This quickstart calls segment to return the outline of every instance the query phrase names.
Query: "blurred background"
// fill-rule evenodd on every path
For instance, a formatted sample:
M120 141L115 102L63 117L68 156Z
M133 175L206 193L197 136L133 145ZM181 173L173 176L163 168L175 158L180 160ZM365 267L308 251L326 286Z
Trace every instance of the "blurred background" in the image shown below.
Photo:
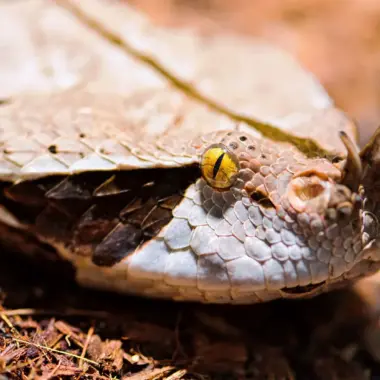
M127 2L149 15L156 23L167 26L187 27L199 30L203 33L235 32L246 35L260 36L278 45L291 53L308 69L316 75L340 108L356 120L360 128L360 143L364 144L380 122L380 1L376 0L198 0L131 0Z

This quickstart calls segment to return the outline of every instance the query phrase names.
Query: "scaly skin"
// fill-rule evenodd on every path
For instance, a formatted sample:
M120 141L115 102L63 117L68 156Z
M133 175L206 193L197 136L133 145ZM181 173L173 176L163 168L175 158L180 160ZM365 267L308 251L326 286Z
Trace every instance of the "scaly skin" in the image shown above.
M16 105L5 109L3 117L9 128L3 132L3 154L0 164L4 186L2 221L18 230L26 230L43 242L52 245L63 258L73 262L78 280L82 285L147 296L213 303L256 303L281 297L290 298L311 296L375 271L380 265L376 250L378 205L370 201L374 174L373 157L377 149L376 138L359 157L354 146L349 147L348 159L335 163L323 158L308 158L290 145L256 137L247 132L218 130L192 138L175 139L170 134L160 138L145 134L138 127L112 141L104 138L105 133L112 135L120 124L119 113L123 111L124 100L113 99L106 105L100 101L95 109L86 107L86 101L70 109L70 113L56 113L49 107L43 107L45 99L25 101L41 120L41 130L32 124L34 133L29 140L17 138L16 133L27 136L30 126L27 106L23 108L25 117L12 118ZM238 173L228 190L221 191L210 186L196 171L205 151L214 143L221 144L238 165ZM56 138L53 123L45 123L54 116L66 129L66 138ZM97 129L88 128L88 120L96 120ZM82 180L92 170L96 178ZM180 176L188 178L188 182L181 182ZM139 180L138 188L132 187Z
M214 190L201 178L187 189L184 201L173 210L173 220L151 241L147 243L136 253L118 265L100 280L92 266L80 267L79 278L82 283L105 286L121 292L134 286L133 281L142 280L137 291L150 296L168 297L178 300L194 300L204 302L243 303L253 303L281 297L287 298L304 297L317 294L345 281L372 273L379 267L376 256L370 254L370 247L377 237L377 219L366 209L363 188L360 196L341 183L342 175L335 165L324 159L309 160L289 147L253 138L247 134L228 132L219 141L227 146L234 146L233 152L238 157L241 169L234 185L229 191L221 192Z

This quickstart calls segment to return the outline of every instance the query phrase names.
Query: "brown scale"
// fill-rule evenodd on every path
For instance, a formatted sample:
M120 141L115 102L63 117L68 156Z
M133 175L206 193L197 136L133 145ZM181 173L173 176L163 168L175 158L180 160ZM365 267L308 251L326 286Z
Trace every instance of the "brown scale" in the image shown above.
M291 178L291 174L286 172L287 165L293 163L295 154L293 150L286 145L279 146L270 141L265 139L259 140L233 131L220 141L231 149L230 150L237 155L241 169L240 177L244 180L245 184L244 188L252 197L255 201L268 207L272 207L279 205L280 197L284 193ZM286 175L286 181L284 181L284 175Z
M1 203L40 236L64 244L72 253L89 256L96 265L105 266L112 266L137 249L141 244L155 236L172 218L172 210L178 203L187 187L196 181L200 174L197 165L180 168L160 169L144 169L125 172L102 172L86 173L65 177L52 177L40 180L24 182L15 185L7 184L3 189Z
M276 144L265 139L259 140L238 132L232 132L222 139L222 143L228 146L231 151L235 153L238 158L241 167L240 178L244 180L244 188L255 202L268 208L284 209L293 220L302 212L321 214L331 214L330 210L336 209L338 215L334 218L344 219L352 214L353 210L357 208L358 200L356 194L351 194L347 187L339 185L342 180L342 170L326 159L320 158L308 159L288 144ZM322 185L323 181L330 181L334 183L333 192L329 201Z

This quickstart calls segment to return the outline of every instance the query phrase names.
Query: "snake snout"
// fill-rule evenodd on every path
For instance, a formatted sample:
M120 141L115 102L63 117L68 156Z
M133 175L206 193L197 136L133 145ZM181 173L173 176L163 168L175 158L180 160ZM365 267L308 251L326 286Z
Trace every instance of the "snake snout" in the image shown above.
M358 210L362 204L362 198L358 194L353 192L348 188L344 185L336 184L333 188L330 194L330 198L328 204L326 215L329 220L333 220L350 218L353 214L354 210Z

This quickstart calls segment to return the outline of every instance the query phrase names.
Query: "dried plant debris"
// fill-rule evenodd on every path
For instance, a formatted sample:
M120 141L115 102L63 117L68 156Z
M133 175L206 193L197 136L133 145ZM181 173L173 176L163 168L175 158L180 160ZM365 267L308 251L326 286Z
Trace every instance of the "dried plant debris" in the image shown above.
M71 279L49 273L34 262L27 262L22 258L2 252L3 261L0 270L1 297L3 306L0 311L0 372L8 379L241 379L368 379L380 374L379 354L380 346L379 310L364 301L363 288L360 296L352 290L334 292L309 300L301 301L275 302L252 306L211 306L158 301L81 289Z

